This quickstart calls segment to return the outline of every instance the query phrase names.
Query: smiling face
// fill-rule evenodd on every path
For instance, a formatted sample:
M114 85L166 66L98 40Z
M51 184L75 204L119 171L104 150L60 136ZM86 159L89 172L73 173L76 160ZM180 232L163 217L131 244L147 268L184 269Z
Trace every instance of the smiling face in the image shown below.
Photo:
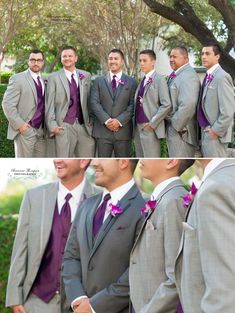
M109 69L113 74L117 74L117 73L121 72L124 64L124 61L121 55L122 54L120 54L116 52L111 52L108 57L108 65Z
M146 74L153 70L156 62L156 60L152 59L150 55L146 54L140 54L139 59L140 68L142 72Z
M213 50L213 47L204 47L202 50L202 65L209 69L213 66L219 62L220 55L218 53L217 56Z
M75 52L71 49L65 49L67 50L63 50L61 54L61 62L66 70L71 71L71 72L75 70L75 65L78 60L78 57Z
M28 65L31 71L37 74L38 73L41 71L44 65L44 61L43 56L41 53L31 53L29 56Z
M93 159L91 163L95 171L95 183L96 185L104 187L110 191L116 188L117 184L118 183L116 183L120 174L119 165L119 161L115 159Z
M175 71L181 67L182 66L188 63L189 61L189 60L186 54L181 53L180 49L174 49L171 51L170 58L170 64L171 68Z

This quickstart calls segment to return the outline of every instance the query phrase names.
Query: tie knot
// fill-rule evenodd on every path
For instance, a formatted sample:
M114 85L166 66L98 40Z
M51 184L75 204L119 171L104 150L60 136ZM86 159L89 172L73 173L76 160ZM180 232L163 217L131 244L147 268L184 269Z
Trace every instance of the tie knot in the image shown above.
M176 75L175 71L172 71L172 72L169 77L172 78L176 77Z
M65 196L66 203L67 202L71 199L72 195L73 194L69 193Z
M111 198L111 197L110 193L109 193L105 195L103 201L107 201L106 202L110 200Z
M113 75L113 79L114 79L118 76L115 75Z

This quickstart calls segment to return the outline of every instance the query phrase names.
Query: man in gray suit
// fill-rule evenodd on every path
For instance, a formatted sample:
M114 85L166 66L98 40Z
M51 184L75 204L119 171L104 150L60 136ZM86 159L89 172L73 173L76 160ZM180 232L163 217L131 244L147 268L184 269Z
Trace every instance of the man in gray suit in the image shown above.
M95 171L95 183L100 186L105 187L105 191L85 201L82 207L81 214L77 214L66 246L64 257L62 277L63 276L67 298L76 313L90 313L95 311L97 313L128 313L129 297L129 287L128 272L130 252L142 223L142 218L140 212L140 208L144 205L144 201L133 179L133 173L138 160L124 159L97 159L92 161Z
M60 280L60 273L63 253L68 234L77 209L86 198L94 194L98 190L91 186L84 176L85 170L89 164L89 160L85 159L74 159L64 160L56 159L54 163L60 183L52 183L28 190L25 194L21 207L17 230L13 249L8 281L6 300L6 306L12 308L13 313L30 313L34 312L41 313L68 313L63 290Z
M9 84L3 98L2 106L9 123L7 138L14 141L15 153L15 157L45 157L44 121L45 103L45 85L41 73L44 63L44 55L42 51L34 49L30 53L28 63L29 68L25 71L12 76L9 81Z
M160 139L166 137L165 124L164 119L171 110L171 102L165 77L158 74L154 69L156 61L156 53L152 50L144 50L140 52L139 61L141 70L145 75L138 87L135 96L135 101L136 105L135 112L135 121L136 125L135 130L135 139L136 153L137 157L160 157L161 155Z
M176 47L171 51L170 58L170 64L173 70L168 79L168 83L172 105L173 107L172 112L169 117L167 124L167 143L169 155L171 157L194 157L198 145L197 134L196 109L200 87L200 82L198 76L193 68L189 65L189 61L187 49L183 47Z
M146 207L145 213L146 217L131 253L129 273L130 285L130 296L132 305L136 313L175 313L179 304L179 299L175 284L174 267L177 254L179 248L182 231L182 223L185 213L182 198L187 192L179 176L194 163L194 160L186 159L167 159L163 160L149 159L144 159L140 161L141 176L148 179L156 186L151 196L151 202L147 202L149 209Z
M122 51L118 49L114 49L109 52L108 59L108 63L109 71L106 75L99 77L95 80L91 90L91 98L90 105L91 111L94 116L94 121L93 136L96 140L97 149L98 153L98 157L111 157L114 152L115 157L127 157L131 156L131 142L133 129L132 120L134 109L134 96L137 85L135 79L123 73L122 70L124 63L124 56Z
M95 145L94 140L91 136L92 130L92 126L88 109L89 95L90 91L91 77L90 73L76 68L76 62L78 61L78 57L75 48L67 46L62 49L61 56L61 61L63 65L63 69L55 73L48 77L46 111L46 121L51 137L55 136L56 156L59 157L93 157L95 152Z
M187 313L219 313L223 312L230 313L234 313L235 301L234 293L235 287L235 269L234 265L235 253L235 238L234 234L235 216L234 188L235 180L235 160L224 159L203 160L199 160L205 170L201 185L195 196L193 203L189 206L185 221L183 224L183 233L180 247L175 267L176 282L184 312Z
M232 79L230 75L222 69L218 62L220 58L220 47L215 44L210 44L207 46L203 47L202 54L202 63L207 69L207 73L202 84L198 104L197 116L199 125L201 128L201 146L203 157L224 157L228 156L228 143L232 142L233 138L233 125L235 106L234 91L234 87Z

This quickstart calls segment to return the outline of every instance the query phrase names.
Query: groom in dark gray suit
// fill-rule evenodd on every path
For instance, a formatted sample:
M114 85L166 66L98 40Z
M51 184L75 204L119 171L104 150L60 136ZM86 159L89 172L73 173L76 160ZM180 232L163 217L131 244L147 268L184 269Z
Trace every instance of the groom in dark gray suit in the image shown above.
M69 303L73 308L76 313L92 312L101 313L127 313L129 304L129 285L128 276L129 258L131 250L139 230L142 223L142 218L140 212L140 208L144 206L144 201L133 179L133 173L138 160L124 159L96 159L91 162L95 170L95 183L100 186L105 187L105 191L85 201L81 208L81 213L76 216L65 250L62 276L64 281L67 298Z
M124 56L122 51L118 49L114 49L109 52L108 59L108 63L109 71L106 75L99 77L95 80L91 90L91 94L90 109L94 116L94 120L93 137L95 138L98 152L98 157L111 157L113 152L114 152L115 157L127 157L131 156L131 142L133 129L132 120L134 109L134 96L137 85L135 79L123 73L122 70L124 63Z
M201 146L203 157L228 157L228 143L232 142L233 138L233 122L235 109L234 90L233 82L231 77L227 72L223 70L219 64L219 62L221 51L219 46L215 44L209 44L202 49L202 63L207 69L207 73L202 84L198 104L197 116L199 125L201 129Z
M45 103L45 85L41 73L44 63L44 55L42 51L34 49L30 53L28 63L29 69L23 72L16 74L10 78L8 87L4 95L2 104L4 112L9 123L7 138L14 141L15 151L15 157L45 157L44 121Z
M27 191L21 204L19 220L13 249L8 281L6 300L6 306L11 307L14 313L31 313L35 312L40 313L68 313L68 309L66 306L64 293L60 278L61 265L64 248L71 225L78 207L86 198L96 193L97 189L92 186L84 177L85 170L89 164L89 160L85 159L55 159L54 164L60 182L47 184Z

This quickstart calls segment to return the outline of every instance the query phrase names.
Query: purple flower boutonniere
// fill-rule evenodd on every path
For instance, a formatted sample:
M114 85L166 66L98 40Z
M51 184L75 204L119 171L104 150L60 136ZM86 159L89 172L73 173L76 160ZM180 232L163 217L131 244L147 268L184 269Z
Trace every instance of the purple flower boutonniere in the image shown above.
M197 188L194 183L193 183L189 191L186 195L182 197L184 204L183 203L184 208L186 208L190 205L194 198L196 194L198 189Z
M151 77L150 76L146 84L151 84L153 82L153 78Z
M145 207L141 208L140 210L142 215L147 215L149 212L154 211L157 205L157 201L155 200L150 200L146 202Z
M207 77L207 82L210 83L213 79L215 77L211 74L210 73Z
M46 78L44 81L45 87L47 85L48 81Z
M82 80L86 77L85 76L83 73L79 73L79 79Z
M117 215L119 215L123 213L123 209L120 207L119 200L116 205L113 205L111 202L108 206L108 209L111 215L114 217Z
M124 86L125 85L125 81L120 79L118 82L119 85Z

